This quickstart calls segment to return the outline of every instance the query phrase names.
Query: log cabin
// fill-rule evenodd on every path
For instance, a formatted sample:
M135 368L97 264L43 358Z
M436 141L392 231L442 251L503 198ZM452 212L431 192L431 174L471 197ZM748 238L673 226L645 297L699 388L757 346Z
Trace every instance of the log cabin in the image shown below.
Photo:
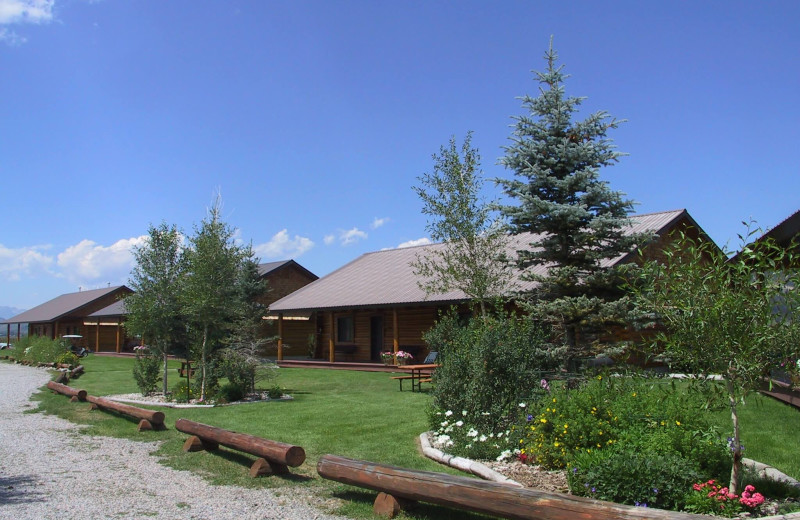
M412 263L429 249L442 247L441 243L422 246L378 251L365 254L329 274L269 305L269 316L279 322L279 332L296 318L302 317L315 325L313 358L329 362L380 362L380 352L404 350L411 353L416 361L422 361L428 352L422 335L433 326L440 313L454 306L462 312L468 312L469 300L462 291L452 291L444 294L428 295L420 288ZM631 216L630 233L651 232L654 238L643 247L644 258L657 260L672 241L675 233L682 232L702 240L712 241L685 209ZM510 235L507 249L510 256L537 240L532 234ZM611 265L640 261L638 251L633 251L605 263ZM524 291L531 288L533 282L516 279L514 290ZM621 342L636 335L631 331L614 331ZM282 361L284 356L279 339L278 360ZM546 268L538 267L540 275Z

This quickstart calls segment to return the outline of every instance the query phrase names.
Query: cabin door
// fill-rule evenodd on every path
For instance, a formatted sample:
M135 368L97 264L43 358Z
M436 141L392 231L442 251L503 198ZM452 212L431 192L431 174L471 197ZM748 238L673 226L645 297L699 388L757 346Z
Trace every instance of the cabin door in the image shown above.
M374 316L370 318L370 350L371 354L370 359L376 362L380 361L380 354L383 348L383 316Z

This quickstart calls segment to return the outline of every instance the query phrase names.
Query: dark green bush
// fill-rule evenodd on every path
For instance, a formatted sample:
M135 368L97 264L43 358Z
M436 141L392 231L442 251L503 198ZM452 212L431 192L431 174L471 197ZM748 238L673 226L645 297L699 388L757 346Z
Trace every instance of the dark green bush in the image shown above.
M215 395L217 402L222 403L228 403L242 400L247 395L245 389L238 385L233 383L228 383L221 386L217 391Z
M695 482L703 480L703 476L695 462L675 453L661 453L618 445L614 448L575 455L574 465L568 472L568 480L571 492L576 495L583 496L625 504L666 509L678 509L682 507L687 493Z
M283 389L279 386L276 385L271 387L267 390L267 394L270 399L280 399L283 395Z
M153 354L145 347L141 347L136 350L136 357L133 369L133 375L139 389L144 397L154 392L158 386L161 376L161 360L159 356Z
M439 352L438 361L441 365L434 374L432 426L437 428L441 420L434 414L450 411L461 415L466 423L486 434L504 431L511 425L521 398L531 394L540 380L538 373L555 368L560 361L558 351L543 349L547 334L527 319L504 316L474 317L464 326L460 325L458 315L452 312L440 317L439 322L424 336L430 350Z

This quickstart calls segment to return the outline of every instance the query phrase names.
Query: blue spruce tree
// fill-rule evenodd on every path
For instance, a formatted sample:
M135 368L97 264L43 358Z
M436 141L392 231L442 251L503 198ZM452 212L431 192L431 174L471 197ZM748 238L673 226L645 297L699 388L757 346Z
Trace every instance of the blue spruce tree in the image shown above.
M609 261L631 251L648 237L626 233L634 203L600 179L600 168L615 164L622 155L607 136L608 130L617 128L620 122L602 110L581 121L572 120L584 98L566 97L563 83L567 77L556 64L558 56L551 43L545 55L547 70L535 73L541 88L538 97L523 96L523 106L530 113L515 117L516 123L501 163L514 174L513 179L497 179L506 195L519 203L502 207L513 234L532 232L535 238L528 248L518 251L516 260L524 278L536 282L536 288L526 297L527 305L535 318L553 324L555 342L566 345L570 359L586 354L587 335L582 333L612 323L621 323L628 310L627 299L619 288L620 269L607 267Z

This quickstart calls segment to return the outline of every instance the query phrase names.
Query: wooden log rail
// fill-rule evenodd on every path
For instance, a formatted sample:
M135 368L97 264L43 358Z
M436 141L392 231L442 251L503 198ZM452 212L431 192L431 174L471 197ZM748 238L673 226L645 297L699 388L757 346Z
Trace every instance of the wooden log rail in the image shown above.
M86 400L91 403L91 410L100 409L117 413L133 417L140 420L138 424L137 431L150 430L162 430L166 429L164 422L165 417L164 412L145 409L99 397L87 396Z
M72 398L71 401L87 401L87 390L78 389L58 383L54 381L47 382L47 388L55 392L60 394L69 396Z
M259 457L252 466L250 470L250 477L256 477L261 475L284 474L289 472L288 467L299 467L306 459L304 448L247 434L239 433L200 423L181 418L176 421L175 428L179 431L191 435L184 444L183 451L197 451L202 450L215 451L221 445Z
M617 520L634 519L695 520L708 517L699 515L623 505L564 494L514 487L505 484L446 474L408 469L328 455L324 455L318 462L317 471L321 477L343 483L380 492L374 503L374 513L392 518L402 510L410 507L416 502L423 502L510 519L566 520L579 519Z

